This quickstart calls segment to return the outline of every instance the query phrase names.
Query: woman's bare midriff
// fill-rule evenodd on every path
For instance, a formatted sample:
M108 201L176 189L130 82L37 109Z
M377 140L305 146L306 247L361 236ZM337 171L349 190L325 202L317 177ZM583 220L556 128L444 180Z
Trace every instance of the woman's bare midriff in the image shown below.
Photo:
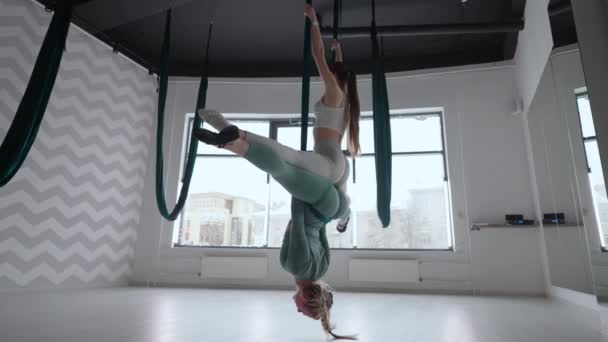
M316 127L318 128L314 128L313 132L315 141L321 142L322 141L330 141L335 142L339 144L341 144L342 136L338 131L328 128Z

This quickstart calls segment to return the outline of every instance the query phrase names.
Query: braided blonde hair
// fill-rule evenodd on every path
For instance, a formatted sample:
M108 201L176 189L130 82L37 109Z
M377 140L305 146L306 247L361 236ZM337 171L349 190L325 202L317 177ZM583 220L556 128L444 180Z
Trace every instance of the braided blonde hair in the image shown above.
M306 305L313 310L317 314L315 318L321 321L324 331L335 339L357 340L357 336L343 336L333 333L335 326L331 323L330 314L331 307L333 306L333 293L331 287L327 284L323 282L317 282L310 287L312 297Z

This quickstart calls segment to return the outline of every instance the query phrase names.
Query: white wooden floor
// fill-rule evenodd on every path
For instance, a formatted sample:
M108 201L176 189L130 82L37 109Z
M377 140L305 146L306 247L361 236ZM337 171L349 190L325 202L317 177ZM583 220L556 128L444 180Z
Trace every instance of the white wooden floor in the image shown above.
M64 342L78 341L87 342L227 342L231 341L264 342L302 342L327 341L319 323L297 313L289 292L273 291L257 291L122 288L49 293L0 294L0 342L23 342L27 341ZM387 342L515 342L599 342L599 319L596 314L581 308L543 299L451 296L338 293L333 315L341 333L359 333L360 341Z

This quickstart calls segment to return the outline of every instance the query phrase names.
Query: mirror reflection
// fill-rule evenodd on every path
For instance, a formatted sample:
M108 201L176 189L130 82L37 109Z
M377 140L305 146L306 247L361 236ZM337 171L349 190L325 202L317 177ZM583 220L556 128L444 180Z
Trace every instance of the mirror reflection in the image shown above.
M569 1L551 1L549 9L554 45L526 119L534 174L532 178L538 199L537 220L541 222L549 268L552 291L574 291L596 295L600 301L607 298L602 293L602 280L608 272L604 259L608 260L606 245L608 238L608 201L590 100L587 88L572 9Z

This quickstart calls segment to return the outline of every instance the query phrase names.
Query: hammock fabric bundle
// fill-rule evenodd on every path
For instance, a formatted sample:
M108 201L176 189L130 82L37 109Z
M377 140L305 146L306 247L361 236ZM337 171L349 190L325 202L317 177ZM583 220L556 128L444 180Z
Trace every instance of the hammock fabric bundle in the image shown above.
M22 99L9 129L0 147L0 187L6 185L18 171L28 154L35 139L47 107L54 85L64 50L73 9L72 0L59 1L56 8L36 61L33 71Z

